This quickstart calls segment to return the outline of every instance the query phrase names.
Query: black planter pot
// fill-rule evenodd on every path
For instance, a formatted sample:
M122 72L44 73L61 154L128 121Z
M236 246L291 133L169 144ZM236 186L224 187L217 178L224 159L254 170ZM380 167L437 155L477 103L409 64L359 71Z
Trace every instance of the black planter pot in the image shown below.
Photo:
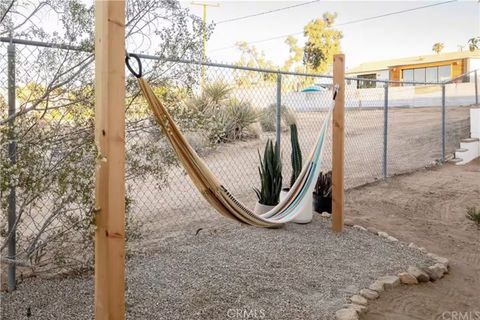
M313 202L314 210L319 213L326 212L331 213L332 211L332 200L330 196L326 198L318 195L314 192L313 195Z

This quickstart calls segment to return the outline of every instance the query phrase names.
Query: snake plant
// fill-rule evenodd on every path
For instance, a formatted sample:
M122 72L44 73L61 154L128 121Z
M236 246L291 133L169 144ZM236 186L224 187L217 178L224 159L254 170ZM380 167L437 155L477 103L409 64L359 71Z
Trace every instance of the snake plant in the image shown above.
M259 203L265 205L277 205L279 202L279 197L282 186L282 165L280 156L270 139L269 138L265 147L263 159L262 158L259 151L258 153L260 162L260 166L258 168L261 184L260 189L256 188L254 190L258 198Z

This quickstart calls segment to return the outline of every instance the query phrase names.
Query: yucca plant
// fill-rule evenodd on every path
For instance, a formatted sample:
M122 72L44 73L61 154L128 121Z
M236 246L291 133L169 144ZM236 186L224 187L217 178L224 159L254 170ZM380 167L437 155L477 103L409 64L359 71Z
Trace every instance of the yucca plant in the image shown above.
M218 105L225 101L229 97L232 90L232 88L228 85L224 83L220 82L213 82L215 83L208 84L204 87L203 91L203 95L209 99L213 104Z
M258 117L258 113L251 105L248 101L239 100L233 97L229 102L225 110L227 118L230 123L227 131L228 135L231 140L237 140L242 138L247 135L246 131L248 130L249 126L256 122Z
M254 190L258 198L259 203L265 205L273 206L279 204L279 198L282 185L282 167L280 155L277 152L271 140L269 138L265 147L263 159L260 154L260 152L258 152L260 162L260 166L258 168L261 185L260 189L254 187Z
M301 149L299 145L297 125L294 123L290 125L291 148L291 156L292 172L290 182L290 188L291 188L300 175L302 168L302 154Z
M478 229L480 229L480 209L476 210L478 209L475 207L468 207L467 209L466 218L476 223Z
M216 106L212 103L212 101L208 97L208 96L203 95L199 95L197 96L193 96L188 99L184 102L186 108L190 110L195 111L199 113L204 113L209 111Z
M205 85L201 95L194 96L188 99L184 102L186 113L190 113L196 121L197 127L203 130L211 144L217 144L237 140L249 137L249 126L258 120L258 113L254 107L247 101L237 99L231 96L231 88L226 84L219 82Z

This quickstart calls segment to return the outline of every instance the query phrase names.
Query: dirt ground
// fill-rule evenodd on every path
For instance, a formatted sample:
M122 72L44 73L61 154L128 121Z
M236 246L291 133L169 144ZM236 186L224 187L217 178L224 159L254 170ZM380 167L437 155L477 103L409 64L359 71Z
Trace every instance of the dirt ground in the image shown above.
M203 199L181 167L171 169L167 185L157 189L156 182L152 179L131 182L129 189L134 201L133 213L145 227L144 234L157 233L173 233L182 232L189 223L198 219L212 219L216 214ZM388 175L408 172L434 164L441 156L441 108L394 108L389 112ZM379 109L352 109L346 112L345 126L346 130L345 149L345 175L347 188L370 183L382 178L384 112ZM253 209L256 199L253 187L259 186L258 169L258 150L263 150L267 138L274 138L274 133L262 133L259 139L238 142L221 146L204 156L205 162L227 189L247 206ZM459 147L459 140L469 136L469 108L457 107L446 110L446 149L449 154ZM297 113L300 143L304 157L308 155L315 142L325 114L316 112ZM283 174L285 186L289 181L291 169L290 160L290 135L285 131L282 135ZM331 135L328 135L322 162L322 167L324 171L331 169Z
M480 159L465 166L448 165L394 178L348 192L347 214L355 223L380 229L405 242L413 242L429 251L449 258L451 262L450 274L440 281L413 286L404 286L382 295L380 299L370 305L367 319L371 320L454 319L451 315L457 312L470 317L461 319L474 319L480 312L480 231L465 216L466 206L480 206Z

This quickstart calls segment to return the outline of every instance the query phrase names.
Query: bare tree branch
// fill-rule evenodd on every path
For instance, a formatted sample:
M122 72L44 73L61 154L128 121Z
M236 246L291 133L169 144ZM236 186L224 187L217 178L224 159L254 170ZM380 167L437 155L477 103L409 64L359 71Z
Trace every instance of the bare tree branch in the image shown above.
M5 11L0 19L0 24L2 24L5 18L12 8L15 1L16 0L12 0L10 4Z

